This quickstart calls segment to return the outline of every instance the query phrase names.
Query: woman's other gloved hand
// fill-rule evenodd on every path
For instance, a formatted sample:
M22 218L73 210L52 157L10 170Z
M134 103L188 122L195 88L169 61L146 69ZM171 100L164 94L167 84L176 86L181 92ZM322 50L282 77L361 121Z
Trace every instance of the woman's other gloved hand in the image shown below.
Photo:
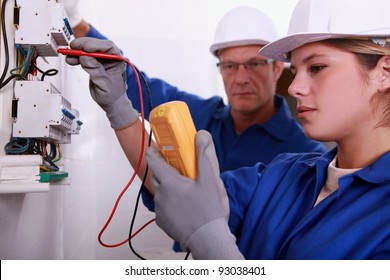
M194 258L203 259L243 259L235 243L235 238L231 233L227 224L229 213L228 197L223 183L221 179L214 145L210 134L205 129L196 133L196 143L198 166L198 178L193 180L183 176L174 168L167 163L157 148L147 148L147 161L153 173L152 183L155 194L154 199L157 225L165 231L170 237L179 242L183 250L190 250Z

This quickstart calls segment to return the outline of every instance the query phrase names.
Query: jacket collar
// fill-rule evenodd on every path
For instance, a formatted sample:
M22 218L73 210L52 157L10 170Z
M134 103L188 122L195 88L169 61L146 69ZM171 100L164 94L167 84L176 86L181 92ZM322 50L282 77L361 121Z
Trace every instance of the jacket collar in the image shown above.
M377 160L368 166L352 174L355 176L358 177L363 180L374 184L380 184L390 180L390 151L388 151L377 159Z
M374 162L366 167L344 177L351 176L356 177L369 183L376 184L380 184L390 180L390 150L381 156ZM317 174L326 174L325 170L337 153L337 146L330 151L323 154L320 158L316 159L316 158L311 161L307 161L306 164L309 166L316 167L318 172ZM321 181L323 181L323 178L317 178Z
M275 95L274 100L276 111L275 115L269 120L263 124L257 124L253 126L264 129L271 135L279 140L286 141L288 140L294 121L291 115L291 113L287 103L285 99L279 95ZM228 105L223 108L215 113L214 118L223 120L226 122L228 121L232 123L231 115L230 113L231 107Z

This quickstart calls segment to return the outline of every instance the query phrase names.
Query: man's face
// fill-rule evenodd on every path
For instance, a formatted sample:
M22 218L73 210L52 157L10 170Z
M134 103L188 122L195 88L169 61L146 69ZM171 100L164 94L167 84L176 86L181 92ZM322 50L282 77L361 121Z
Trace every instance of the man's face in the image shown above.
M276 88L276 83L283 69L283 63L279 62L271 62L260 56L258 52L261 47L260 45L253 45L249 46L244 46L228 48L221 51L219 55L220 63L220 71L223 79L224 85L229 102L233 111L239 112L241 114L252 114L257 112L262 109L274 106L273 98Z

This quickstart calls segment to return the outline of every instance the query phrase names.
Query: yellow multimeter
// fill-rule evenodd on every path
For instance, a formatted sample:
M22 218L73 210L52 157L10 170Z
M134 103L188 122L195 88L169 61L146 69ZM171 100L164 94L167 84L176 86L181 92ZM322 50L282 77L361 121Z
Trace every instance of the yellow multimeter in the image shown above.
M149 117L149 121L158 146L161 153L170 165L174 166L182 175L196 180L197 174L197 166L195 142L195 138L196 130L192 120L192 118L186 103L181 101L171 101L158 106L152 110Z

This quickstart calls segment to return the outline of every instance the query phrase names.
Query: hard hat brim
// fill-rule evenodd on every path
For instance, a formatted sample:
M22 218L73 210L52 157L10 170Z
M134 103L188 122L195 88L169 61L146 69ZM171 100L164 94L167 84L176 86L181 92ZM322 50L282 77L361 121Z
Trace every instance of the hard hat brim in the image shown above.
M289 62L289 58L288 55L291 51L308 43L316 42L328 39L345 38L351 39L354 37L378 38L383 37L389 37L389 34L343 34L321 33L298 33L296 34L290 35L270 43L261 48L259 52L260 55L270 59L277 60L285 62Z
M226 48L243 46L252 45L256 45L263 46L268 44L269 42L267 41L255 39L250 39L252 40L239 40L226 42L213 44L210 48L210 51L213 55L218 56L218 51L222 49L226 49Z

